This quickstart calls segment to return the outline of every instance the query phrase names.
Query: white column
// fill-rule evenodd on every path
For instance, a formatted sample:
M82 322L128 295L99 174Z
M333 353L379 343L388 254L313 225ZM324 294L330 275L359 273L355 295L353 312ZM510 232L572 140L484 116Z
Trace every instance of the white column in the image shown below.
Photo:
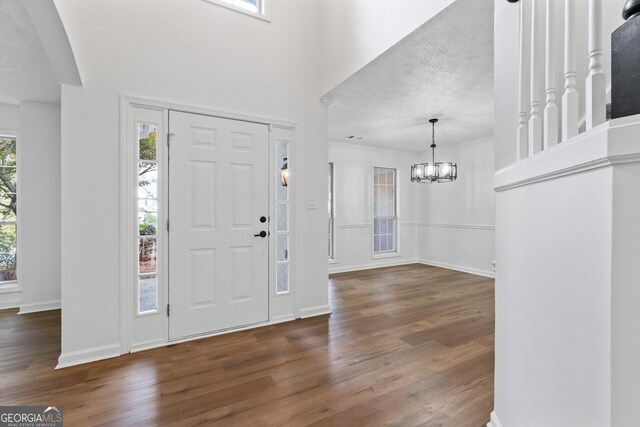
M553 9L555 0L546 0L546 20L545 18L546 34L545 53L546 57L545 66L546 102L544 113L544 150L557 144L559 136L558 130L559 112L556 100L557 89L556 86L556 52L555 45L558 32L556 22L554 18Z
M517 159L521 160L529 156L528 147L528 108L529 110L528 87L528 71L526 61L528 48L527 43L527 23L526 2L521 1L520 5L519 62L519 109L517 135Z
M531 0L531 49L530 78L530 98L531 106L528 130L529 155L532 155L542 150L542 119L541 115L539 94L540 88L539 84L542 77L538 72L540 64L539 45L541 33L538 27L539 0Z
M603 55L602 40L603 37L602 0L589 0L589 24L588 28L589 34L589 73L586 83L586 128L590 129L606 121L606 83L605 74L602 67L602 59Z
M575 19L575 0L565 0L564 52L564 87L565 89L562 100L562 140L564 141L577 135L579 130L578 122L579 108L579 95L576 89L576 74Z

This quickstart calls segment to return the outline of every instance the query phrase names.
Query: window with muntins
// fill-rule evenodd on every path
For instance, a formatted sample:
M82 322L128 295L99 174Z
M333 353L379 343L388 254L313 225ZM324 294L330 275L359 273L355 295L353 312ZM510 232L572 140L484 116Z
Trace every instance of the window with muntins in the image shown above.
M137 312L141 314L157 311L158 307L158 210L158 173L157 150L158 125L149 123L138 123L138 183L137 202L138 240L138 303Z
M276 176L275 179L276 215L276 293L280 294L289 292L289 270L290 266L289 237L289 206L290 200L289 187L282 181L282 168L288 169L290 163L288 159L289 151L289 141L276 140Z
M373 241L373 248L374 254L392 253L397 252L397 202L396 198L397 188L396 169L379 167L374 167L374 175L373 188L374 192L373 199L374 220Z
M0 286L17 281L17 170L16 141L15 137L8 137L0 136Z

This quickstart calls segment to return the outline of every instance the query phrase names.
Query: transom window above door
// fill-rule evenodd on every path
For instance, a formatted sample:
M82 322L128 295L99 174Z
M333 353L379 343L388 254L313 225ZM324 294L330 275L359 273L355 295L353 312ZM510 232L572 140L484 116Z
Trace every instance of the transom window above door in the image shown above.
M256 17L263 19L268 20L267 15L266 0L207 0L213 3Z

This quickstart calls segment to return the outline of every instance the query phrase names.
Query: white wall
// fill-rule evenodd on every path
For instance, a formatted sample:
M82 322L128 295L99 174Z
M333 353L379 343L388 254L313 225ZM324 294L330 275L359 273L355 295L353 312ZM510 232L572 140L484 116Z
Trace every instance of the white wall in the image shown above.
M601 169L499 192L496 197L496 340L495 411L503 427L565 426L598 427L609 425L610 386L610 298L609 291L611 240L610 223L612 198L610 169Z
M329 142L329 161L334 163L335 199L335 262L330 262L329 271L333 273L409 263L417 261L416 221L414 211L416 185L410 182L410 165L415 162L417 156L412 153L374 148L339 142ZM394 257L374 258L372 244L373 222L372 216L373 208L373 177L372 170L374 166L397 168L398 186L398 225L399 253Z
M0 129L7 131L18 131L20 127L20 107L16 105L0 104Z
M325 94L451 4L454 0L407 0L399 1L377 0L322 0L321 5L322 38L321 43L322 60L321 93Z
M13 105L0 104L0 134L4 134L10 136L19 136L20 126L20 110L19 106ZM4 289L0 290L0 309L3 309L19 307L21 299L21 293L18 286L11 286Z
M640 163L618 165L613 172L613 211L612 238L613 242L612 261L611 317L611 422L613 427L626 426L636 426L640 417L640 406L637 401L640 396L640 370L636 368L640 359L640 314L640 304L640 264L638 260L640 256L640 226L640 174ZM635 137L629 140L634 146L637 141Z
M438 156L444 161L455 161L458 165L458 179L452 183L416 185L417 193L415 209L418 223L419 252L418 257L421 262L493 277L494 243L494 195L493 186L494 164L494 144L492 138L469 142L451 147L437 150Z
M19 280L22 290L21 314L26 313L60 308L61 282L61 261L60 257L61 223L60 159L61 141L61 129L60 106L35 102L22 102L20 108L21 130L19 143L20 147L20 175L19 190L21 215L19 232L21 245L19 263L21 264Z
M328 310L326 250L326 213L324 209L304 210L305 197L326 198L327 114L320 102L320 57L319 1L272 0L272 23L265 22L202 0L85 1L55 0L83 76L84 88L63 85L62 131L63 135L62 160L62 274L63 288L62 360L80 360L113 355L120 349L119 240L119 96L126 94L296 122L297 162L304 175L299 177L296 212L297 234L296 274L291 286L297 286L299 309L311 314ZM87 233L97 236L97 244L87 250Z
M20 307L20 314L59 308L61 287L60 278L60 154L61 138L59 105L34 102L24 102L19 106L0 104L0 132L18 136L17 143L18 167L18 204L19 208L18 263L18 291L0 293L0 308Z

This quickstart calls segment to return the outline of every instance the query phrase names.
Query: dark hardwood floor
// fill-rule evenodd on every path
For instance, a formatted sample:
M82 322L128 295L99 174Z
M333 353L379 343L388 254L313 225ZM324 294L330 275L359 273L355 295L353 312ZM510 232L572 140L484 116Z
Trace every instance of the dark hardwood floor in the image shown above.
M317 425L353 427L371 425L479 427L488 422L493 405L493 352L494 280L419 264L335 275L329 280L333 315L291 322L157 349L100 362L54 371L60 348L60 311L17 316L15 310L0 311L0 405L55 405L64 407L65 425L211 424L249 426Z

